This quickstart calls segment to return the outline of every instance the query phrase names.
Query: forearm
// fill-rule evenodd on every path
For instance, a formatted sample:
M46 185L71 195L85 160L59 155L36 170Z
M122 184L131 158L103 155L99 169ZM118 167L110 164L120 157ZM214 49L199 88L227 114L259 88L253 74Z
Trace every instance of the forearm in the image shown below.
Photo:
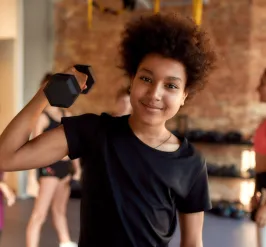
M195 243L182 243L181 241L180 246L181 247L203 247L203 245L202 240L201 242Z
M2 192L4 188L5 189L6 188L6 184L4 182L0 182L0 189Z
M12 120L1 135L0 138L0 169L8 163L8 162L21 147L28 142L31 134L40 115L46 106L47 106L48 102L44 94L41 88L33 98L17 116Z
M179 218L180 228L181 238L180 247L203 247L202 233L203 229L204 216L204 212L202 210L201 212L185 214L179 213Z
M0 182L0 191L2 191L5 195L6 193L9 189L9 186L4 182Z

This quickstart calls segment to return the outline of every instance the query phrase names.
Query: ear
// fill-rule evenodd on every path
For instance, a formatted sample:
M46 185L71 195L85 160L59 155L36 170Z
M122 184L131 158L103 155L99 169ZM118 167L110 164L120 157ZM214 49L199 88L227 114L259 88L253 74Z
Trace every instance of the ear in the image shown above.
M186 90L183 95L181 106L183 106L188 95L188 93Z

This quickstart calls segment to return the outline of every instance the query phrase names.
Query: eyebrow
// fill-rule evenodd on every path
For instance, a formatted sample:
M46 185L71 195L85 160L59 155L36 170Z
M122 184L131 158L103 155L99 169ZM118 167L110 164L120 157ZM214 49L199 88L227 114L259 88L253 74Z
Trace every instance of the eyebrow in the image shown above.
M144 68L143 68L139 71L143 71L148 73L152 75L153 75L153 72L151 70Z
M175 80L182 81L181 78L173 76L167 76L166 79L171 80ZM151 75L153 75L153 72L151 70L144 68L143 68L139 71L143 71L149 73Z

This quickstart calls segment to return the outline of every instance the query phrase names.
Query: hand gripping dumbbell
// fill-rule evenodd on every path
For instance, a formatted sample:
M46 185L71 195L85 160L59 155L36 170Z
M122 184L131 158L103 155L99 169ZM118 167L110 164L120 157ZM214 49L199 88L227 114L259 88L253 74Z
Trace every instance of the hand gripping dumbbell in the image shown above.
M91 66L85 65L75 65L74 68L78 71L87 75L86 87L85 91L81 89L77 80L74 75L61 73L54 74L48 82L44 89L44 92L51 106L66 108L70 107L76 100L80 93L85 94L90 90L93 85L95 81L92 71Z

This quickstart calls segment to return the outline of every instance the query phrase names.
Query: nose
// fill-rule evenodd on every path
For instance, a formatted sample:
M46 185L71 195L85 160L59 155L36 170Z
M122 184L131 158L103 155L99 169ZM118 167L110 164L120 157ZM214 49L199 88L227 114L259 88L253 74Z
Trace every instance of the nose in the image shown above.
M151 99L152 100L156 101L160 101L162 98L163 92L163 88L161 84L162 83L151 83L148 91L148 94Z

